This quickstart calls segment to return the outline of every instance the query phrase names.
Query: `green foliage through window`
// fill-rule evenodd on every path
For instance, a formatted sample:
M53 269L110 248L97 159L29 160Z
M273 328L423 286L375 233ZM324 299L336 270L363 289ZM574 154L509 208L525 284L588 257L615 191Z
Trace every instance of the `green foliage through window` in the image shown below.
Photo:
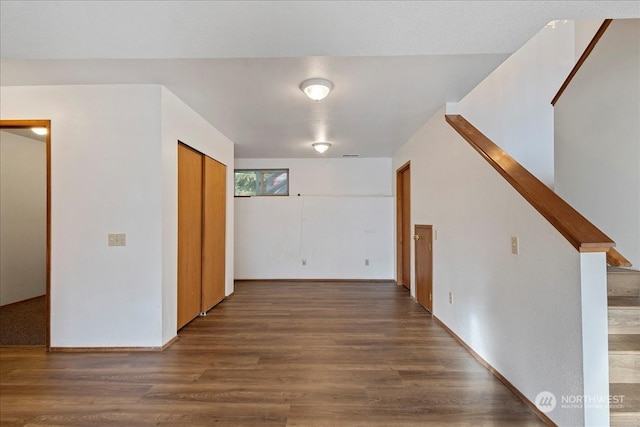
M234 174L235 187L234 196L285 196L289 194L288 177L289 173L289 169L235 169Z

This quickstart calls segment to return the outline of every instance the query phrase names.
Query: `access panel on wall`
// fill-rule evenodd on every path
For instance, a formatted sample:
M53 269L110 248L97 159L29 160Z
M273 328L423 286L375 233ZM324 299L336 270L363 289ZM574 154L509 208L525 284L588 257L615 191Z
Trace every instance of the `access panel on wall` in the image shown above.
M180 329L200 314L209 310L223 299L225 294L225 239L226 207L226 166L181 143L178 146L178 316L177 327Z

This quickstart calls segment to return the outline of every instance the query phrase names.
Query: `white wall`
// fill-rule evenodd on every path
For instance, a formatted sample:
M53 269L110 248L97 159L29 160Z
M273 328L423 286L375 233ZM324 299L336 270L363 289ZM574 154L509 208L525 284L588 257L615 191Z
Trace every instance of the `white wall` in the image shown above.
M574 21L575 29L575 60L577 61L581 56L592 40L597 31L603 23L603 19L598 19L596 20L584 20Z
M0 131L0 306L46 294L46 143L4 131Z
M555 109L556 131L556 191L566 200L616 242L618 251L633 263L635 269L640 268L640 88L639 82L640 73L640 20L614 20L557 103Z
M158 346L161 340L161 228L161 220L160 115L160 92L158 86L128 85L88 86L1 87L1 110L3 119L45 118L51 121L51 347L134 346ZM127 247L107 247L107 235L110 231L127 233Z
M438 237L434 242L434 315L440 319L504 376L532 402L541 391L551 391L560 399L561 395L582 394L583 388L581 321L581 255L448 125L442 109L393 157L393 170L411 160L412 183L421 183L412 187L412 223L433 224ZM548 415L560 425L583 425L582 411L557 409ZM520 240L520 255L511 255L510 236L518 236ZM412 294L415 294L414 260L412 260ZM453 292L453 305L448 302L448 292Z
M554 188L554 154L553 109L550 103L575 63L575 38L573 21L557 21L554 27L546 26L520 49L512 55L481 83L459 102L459 113L548 186Z
M177 203L177 154L178 140L207 155L225 165L227 169L226 243L225 290L226 296L234 292L234 206L233 189L234 151L233 143L207 122L182 101L164 87L162 87L162 159L163 183L162 200L163 208L162 229L163 251L162 257L163 293L163 344L175 337L177 324Z
M176 239L177 185L176 138L199 139L190 143L209 154L227 161L232 155L232 145L159 85L110 85L88 86L0 87L0 109L3 119L45 118L51 120L51 246L51 347L158 347L175 335L175 309L177 248ZM107 247L107 235L110 231L127 233L127 247ZM219 144L225 148L213 148Z
M378 158L356 159L236 159L236 168L288 168L290 172L290 197L256 197L235 199L235 279L393 279L393 217L394 205L391 188L391 160ZM302 266L302 259L307 259L307 266ZM365 259L369 259L370 265L365 267Z

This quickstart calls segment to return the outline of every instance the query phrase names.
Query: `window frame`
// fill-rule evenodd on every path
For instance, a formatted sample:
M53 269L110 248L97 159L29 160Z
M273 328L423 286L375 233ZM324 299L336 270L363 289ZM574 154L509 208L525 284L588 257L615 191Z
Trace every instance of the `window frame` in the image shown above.
M289 168L241 168L237 169L234 169L234 197L274 197L289 196L290 192L290 186L289 182L290 174ZM256 175L256 195L237 195L236 180L235 180L237 172L243 173L254 172ZM286 172L286 193L278 194L271 194L265 193L265 174L279 173L278 176Z

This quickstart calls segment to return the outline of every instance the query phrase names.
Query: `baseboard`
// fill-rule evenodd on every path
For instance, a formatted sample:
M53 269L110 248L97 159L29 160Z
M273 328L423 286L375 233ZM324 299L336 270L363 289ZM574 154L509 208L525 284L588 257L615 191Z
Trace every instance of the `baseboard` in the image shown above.
M396 282L392 279L234 279L234 282L285 282L289 283L291 282L298 283L311 282L318 283L316 282L337 283L392 283Z
M152 347L51 347L49 352L74 353L83 353L98 352L102 353L121 352L125 353L130 352L159 352L163 350L165 346L161 346L155 347L156 346ZM169 342L172 343L173 341Z
M161 351L163 351L170 347L172 345L177 341L179 340L179 336L177 335L176 335L161 347Z
M499 372L477 353L463 340L456 334L444 323L434 315L432 315L433 320L437 323L448 333L480 363L500 381L539 417L546 425L556 427L557 426L548 416L538 409L534 403L532 402Z

